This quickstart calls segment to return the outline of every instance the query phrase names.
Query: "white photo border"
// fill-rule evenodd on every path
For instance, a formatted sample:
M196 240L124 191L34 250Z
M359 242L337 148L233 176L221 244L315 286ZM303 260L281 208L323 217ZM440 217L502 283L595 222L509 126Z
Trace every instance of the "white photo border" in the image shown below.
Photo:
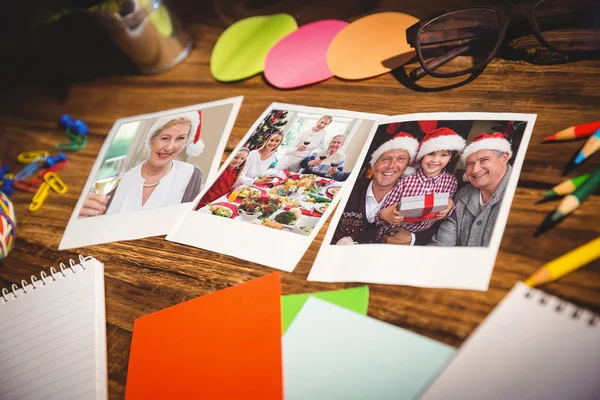
M210 186L216 174L223 153L243 100L243 96L229 98L172 109L118 119L114 123L102 146L75 207L60 243L58 249L62 250L117 241L138 239L147 237L165 235L171 230L181 215L195 203L184 203L172 206L85 218L77 218L87 195L104 160L106 154L115 136L122 125L131 122L174 114L228 105L232 107L214 155L206 181L205 187Z
M171 241L224 254L288 272L292 272L332 212L340 198L346 197L350 193L351 185L346 184L358 173L359 169L355 167L344 184L314 228L309 236L304 236L239 221L218 217L191 209L186 211L165 239ZM335 116L375 122L384 115L351 111L274 102L258 117L221 167L217 174L221 174L239 150L248 140L258 126L272 110L282 110ZM256 248L256 243L243 239L260 237L261 248ZM200 193L194 204L198 202L204 193ZM359 155L358 165L362 161Z
M393 116L376 121L356 165L362 165L367 154L377 129L380 125L392 123L425 120L469 120L478 121L491 120L495 121L510 120L525 121L527 124L513 163L513 168L488 247L461 247L409 246L374 244L346 245L331 245L332 239L348 200L348 195L342 198L332 219L307 280L326 282L359 282L439 288L467 289L485 291L487 290L514 196L537 115L516 113L488 113L469 112L465 113L422 113ZM355 186L357 175L347 181L349 191Z

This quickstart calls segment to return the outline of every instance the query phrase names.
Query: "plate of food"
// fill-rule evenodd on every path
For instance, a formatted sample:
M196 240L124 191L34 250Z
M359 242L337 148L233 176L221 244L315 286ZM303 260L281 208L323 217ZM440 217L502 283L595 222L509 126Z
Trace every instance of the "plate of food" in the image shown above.
M239 209L244 211L248 213L260 212L261 214L260 218L264 218L268 217L281 208L282 204L280 199L274 196L270 196L265 194L257 199L253 197L245 198L240 205Z
M303 235L307 236L311 234L314 228L318 222L320 218L305 216L301 216L296 222L293 229L294 232Z
M264 190L257 188L246 186L239 192L238 197L242 198L253 197L259 197L266 193Z
M208 208L211 214L222 217L229 218L234 218L238 216L238 211L237 206L229 203L221 202L216 203L208 204Z
M330 199L334 199L332 198L335 197L341 188L341 186L331 186L327 188L325 192L326 196L330 198Z
M321 214L324 214L330 204L331 203L318 203L314 205L314 210Z
M283 225L291 228L300 217L302 217L302 213L300 209L296 207L291 209L287 211L281 210L278 211L270 218Z

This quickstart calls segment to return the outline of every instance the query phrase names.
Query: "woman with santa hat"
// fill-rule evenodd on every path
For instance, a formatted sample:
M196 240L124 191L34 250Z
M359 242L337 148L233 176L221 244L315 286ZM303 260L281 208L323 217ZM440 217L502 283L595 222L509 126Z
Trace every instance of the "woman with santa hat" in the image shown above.
M202 174L199 168L191 164L179 161L175 159L186 146L187 155L196 156L204 150L204 142L200 139L201 123L201 111L194 111L172 116L161 117L152 127L146 136L146 144L149 150L148 159L124 173L119 184L113 194L107 196L93 193L89 194L84 203L78 217L86 217L105 214L111 214L169 206L192 201L200 191L202 182Z

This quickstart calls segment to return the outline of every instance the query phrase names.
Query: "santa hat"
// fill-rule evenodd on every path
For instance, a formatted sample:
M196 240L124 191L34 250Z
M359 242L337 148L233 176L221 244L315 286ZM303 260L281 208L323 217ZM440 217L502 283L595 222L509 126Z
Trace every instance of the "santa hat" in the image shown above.
M385 142L378 147L372 154L370 164L372 168L379 158L385 153L392 150L406 150L409 155L409 164L414 159L417 152L419 146L419 142L415 137L408 133L404 132L400 132L391 139Z
M445 150L461 152L465 147L466 141L454 131L448 128L443 127L441 128L435 129L427 133L420 143L420 147L416 159L417 161L421 159L426 155L439 150Z
M161 117L154 123L146 138L146 145L150 148L150 141L152 136L156 131L164 126L171 121L180 118L184 118L190 121L191 126L189 136L188 134L186 152L188 155L195 156L201 154L204 149L204 143L200 137L202 122L202 110L194 111Z
M472 154L481 150L493 150L508 153L510 159L512 155L511 145L509 141L505 139L503 133L497 132L492 134L480 133L473 138L470 144L466 147L461 156L462 160L465 161Z

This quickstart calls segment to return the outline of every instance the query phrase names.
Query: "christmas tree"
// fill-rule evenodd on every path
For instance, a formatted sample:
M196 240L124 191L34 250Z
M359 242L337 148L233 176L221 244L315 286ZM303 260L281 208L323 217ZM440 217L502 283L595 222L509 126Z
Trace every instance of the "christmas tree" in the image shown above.
M288 123L287 118L288 112L281 110L272 110L263 121L256 129L254 133L248 141L247 146L250 150L254 150L260 148L270 135L276 132L281 132L283 127Z

